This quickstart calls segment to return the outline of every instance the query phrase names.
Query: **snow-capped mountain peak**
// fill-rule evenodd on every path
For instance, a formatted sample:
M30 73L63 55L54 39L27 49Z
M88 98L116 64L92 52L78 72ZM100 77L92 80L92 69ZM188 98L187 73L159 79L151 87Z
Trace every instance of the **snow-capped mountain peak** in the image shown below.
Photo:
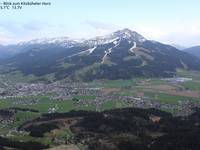
M141 43L147 40L141 35L136 32L126 28L125 29L119 30L110 34L103 36L98 36L94 38L88 39L85 40L85 39L78 40L67 37L50 38L46 38L34 39L29 41L23 42L18 43L18 46L28 45L39 44L43 44L41 45L48 44L53 44L59 46L68 48L73 47L79 45L86 45L92 48L93 47L104 44L112 43L116 44L117 43L123 39L127 40L130 43L135 43L133 42L140 43Z
M132 42L138 42L142 43L142 42L146 41L146 38L145 38L141 35L136 32L126 28L125 29L119 30L113 33L112 34L113 37L116 37L126 39Z
M64 47L74 47L72 46L80 43L76 40L74 40L68 37L59 37L57 38L46 38L34 39L29 41L23 42L18 43L18 45L26 45L41 44L54 44Z
M143 36L134 31L129 30L131 29L124 28L126 29L119 30L110 34L103 36L99 36L85 41L85 44L89 44L91 46L105 44L115 42L115 43L121 39L125 39L128 40L129 43L135 43L133 42L140 43L141 43L147 40L147 39L143 37Z

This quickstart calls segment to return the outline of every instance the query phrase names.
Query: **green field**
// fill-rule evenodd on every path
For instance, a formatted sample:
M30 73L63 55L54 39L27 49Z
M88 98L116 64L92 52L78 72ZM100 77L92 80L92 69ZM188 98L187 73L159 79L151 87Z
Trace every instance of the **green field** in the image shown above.
M90 95L77 95L73 97L76 99L89 100L93 100L97 97L96 96Z
M108 80L98 81L94 81L91 83L90 84L98 87L111 88L131 88L129 87L137 85L137 81L140 79L135 78L137 79L123 80Z
M15 98L17 99L6 99L0 100L0 109L8 108L11 107L24 108L28 108L37 110L41 113L48 113L49 109L51 108L55 108L57 112L67 112L73 110L78 110L83 109L90 110L91 106L81 106L77 105L75 101L71 100L63 100L61 101L51 100L46 97L38 97L38 102L34 104L16 104L16 101L20 101L22 99ZM90 100L94 97L92 96L86 96L85 99ZM79 97L80 99L80 96L76 96Z
M100 106L100 110L102 110L100 111L113 109L120 108L128 107L127 106L124 102L120 101L108 101L104 103Z
M183 86L187 89L196 91L200 91L200 82L194 81L190 81L180 84Z
M149 92L145 92L145 96L151 98L152 100L156 100L164 104L178 104L178 102L187 100L192 101L198 101L198 100L197 98L193 98L182 96L171 95L163 93Z

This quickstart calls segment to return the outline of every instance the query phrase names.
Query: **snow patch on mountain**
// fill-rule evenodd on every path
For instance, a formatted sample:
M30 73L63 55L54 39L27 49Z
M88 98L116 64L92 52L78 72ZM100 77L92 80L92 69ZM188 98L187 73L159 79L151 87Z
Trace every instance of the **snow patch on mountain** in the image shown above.
M147 39L145 38L141 35L134 31L132 31L126 28L127 29L120 30L115 32L110 35L113 37L117 37L122 39L122 38L132 42L139 42L141 43L146 41Z
M102 63L103 64L105 62L107 55L111 53L113 48L117 48L115 47L119 46L121 40L117 41L119 42L115 41L113 42L114 46L114 47L109 48L108 51L104 51L105 55L103 56L101 64Z
M79 55L84 55L84 54L88 55L92 53L97 47L93 47L93 48L88 49L78 53L74 54L68 57L71 57Z
M24 45L28 45L41 44L41 45L48 44L54 44L62 47L66 47L69 48L74 46L80 43L78 40L74 40L68 37L59 37L57 38L47 38L35 39L25 42L21 42L17 44L20 46Z
M91 39L85 41L84 43L90 46L94 46L106 44L115 42L115 41L120 39L117 37L114 38L109 36L101 36Z
M46 38L34 39L29 41L17 43L19 44L16 45L20 46L24 45L43 44L54 44L58 46L69 48L79 45L85 45L90 47L94 47L100 45L112 43L118 43L116 42L122 39L126 39L129 43L134 42L138 42L140 43L146 41L146 39L141 35L134 31L132 31L128 29L122 29L124 30L119 30L113 33L103 36L98 36L94 38L88 39L74 39L67 37L50 38Z
M133 45L129 50L130 52L134 53L134 49L137 48L137 43L135 41Z
M130 43L132 42L136 42L141 43L146 41L148 39L146 39L141 35L134 31L132 31L128 29L122 29L124 30L119 30L115 32L105 36L99 36L85 41L84 43L90 46L95 46L105 44L111 43L115 42L115 44L118 40L125 39Z
M95 46L94 48L88 49L90 55L97 47Z
M112 48L109 48L108 51L104 51L105 55L103 56L101 64L102 63L103 64L105 62L107 55L111 53L112 52Z

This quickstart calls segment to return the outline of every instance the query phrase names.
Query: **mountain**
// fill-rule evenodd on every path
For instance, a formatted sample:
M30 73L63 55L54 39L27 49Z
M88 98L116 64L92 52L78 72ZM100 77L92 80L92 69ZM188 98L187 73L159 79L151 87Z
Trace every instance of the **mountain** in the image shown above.
M140 76L149 77L170 77L176 75L176 68L181 68L195 70L200 70L200 60L194 56L184 52L180 51L172 46L149 40L136 32L128 29L123 29L107 35L79 41L68 38L39 39L17 44L16 47L17 51L15 55L6 59L1 61L0 66L0 72L6 74L20 72L24 75L29 75L31 74L42 78L44 76L51 74L54 80L66 79L73 80L79 80L90 81L96 79L127 79Z
M85 41L84 43L89 45L92 46L106 44L111 43L115 41L120 39L124 39L128 40L129 44L131 42L142 42L147 40L141 35L134 31L128 30L130 29L125 28L125 29L117 31L113 33L106 36L99 36Z
M23 53L30 50L31 49L35 47L39 47L41 45L50 45L62 47L69 48L75 46L73 45L78 45L79 41L78 43L77 40L73 40L68 37L60 37L58 38L48 38L36 39L29 41L21 42L17 44L7 45L0 45L0 60L2 59L6 59L10 57L14 56L20 53Z
M175 44L169 44L172 46L178 49L178 50L182 50L187 48L181 45Z
M0 60L2 60L6 59L15 55L19 52L21 51L22 47L18 47L18 45L5 45L7 46L3 45L0 45Z
M193 47L192 47L182 50L193 55L199 58L200 58L200 46L195 46Z

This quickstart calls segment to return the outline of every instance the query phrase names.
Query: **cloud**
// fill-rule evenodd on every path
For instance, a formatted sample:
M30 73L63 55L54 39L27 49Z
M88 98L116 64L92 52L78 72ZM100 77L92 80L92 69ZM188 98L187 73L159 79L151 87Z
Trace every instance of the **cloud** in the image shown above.
M48 24L43 22L33 21L35 22L30 22L23 25L22 26L23 30L38 31L39 31L45 28Z
M112 24L102 22L91 20L87 20L83 22L83 23L88 25L96 29L113 30L115 28L117 28L117 26Z
M5 44L11 43L15 43L21 41L21 40L25 40L29 37L35 38L36 34L38 37L40 34L40 37L42 32L46 27L50 27L47 23L35 21L26 23L14 22L0 22L0 43Z
M183 46L188 47L198 45L200 45L200 34L183 33L181 33L183 32L179 33L181 32L177 33L172 33L168 35L161 37L160 38L161 41L171 44L173 43Z
M181 21L177 22L170 22L166 24L162 23L148 24L142 24L135 26L129 27L132 29L138 32L147 38L151 40L155 40L169 44L176 44L184 46L189 47L189 46L200 45L200 22L196 21L189 21L191 22L184 21Z
M38 31L42 30L46 25L47 27L46 23L35 21L33 22L24 23L14 22L0 22L0 27L2 30L3 28L5 32L7 32L12 33L12 34L17 36L25 34L31 32Z
M108 34L117 30L127 27L139 33L148 39L152 40L156 40L164 43L171 44L176 44L181 45L187 47L195 45L200 45L200 21L191 21L189 22L185 21L181 21L165 23L157 22L152 23L136 24L133 26L126 26L121 25L119 26L111 23L107 23L100 21L91 20L87 20L77 24L50 24L45 22L35 21L28 22L24 23L20 22L0 22L0 43L6 44L11 43L17 43L15 42L30 40L36 38L51 37L64 36L68 36L74 38L91 38L95 36L99 36Z
M9 41L12 41L13 37L13 34L10 32L6 30L2 27L0 25L0 43L4 44L8 44Z
M170 43L174 43L185 46L190 46L199 45L200 43L200 22L183 22L177 26L171 27L167 30L166 29L166 34L161 36L159 39L163 41L169 42Z
M93 32L93 36L102 35L104 35L117 30L119 29L119 27L115 25L110 23L106 23L98 21L91 20L87 20L81 23L84 25L90 27L90 32Z

